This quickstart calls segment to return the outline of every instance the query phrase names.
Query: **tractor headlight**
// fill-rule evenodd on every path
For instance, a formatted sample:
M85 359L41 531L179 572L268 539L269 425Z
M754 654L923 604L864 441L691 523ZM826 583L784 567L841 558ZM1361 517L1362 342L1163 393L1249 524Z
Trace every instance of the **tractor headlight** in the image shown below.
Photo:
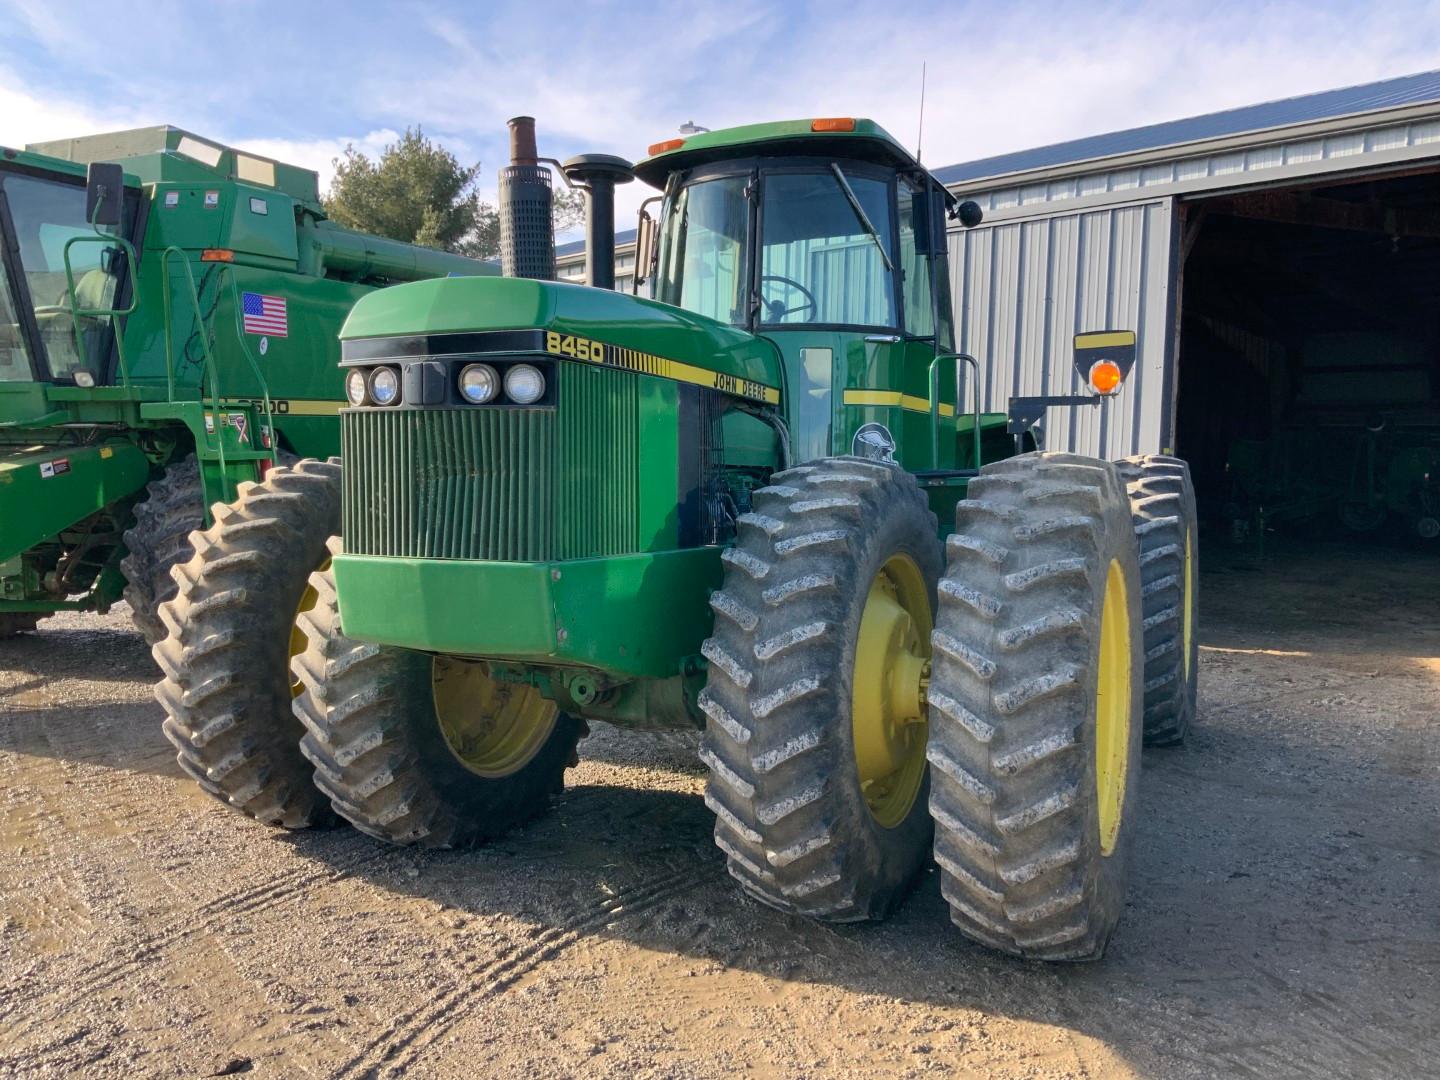
M368 392L366 374L362 369L353 368L346 374L345 385L346 396L351 406L358 407L363 406L368 399Z
M497 396L500 386L499 376L494 368L486 364L471 364L464 368L459 376L458 387L461 395L467 402L478 405L490 402Z
M369 375L368 388L371 399L378 405L385 406L395 404L399 398L399 377L394 369L387 367L378 367Z
M533 404L545 394L545 380L543 374L534 366L527 364L520 364L512 367L507 371L504 380L504 390L513 402L523 405Z

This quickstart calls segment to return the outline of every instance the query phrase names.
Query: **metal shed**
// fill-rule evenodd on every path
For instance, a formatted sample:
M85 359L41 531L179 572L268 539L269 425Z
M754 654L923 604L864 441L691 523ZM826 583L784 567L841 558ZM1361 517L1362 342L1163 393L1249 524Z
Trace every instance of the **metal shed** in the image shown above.
M1440 164L1440 70L1088 138L939 169L936 174L960 197L977 200L986 213L983 225L951 234L958 345L983 361L987 408L1004 412L1010 396L1076 393L1080 388L1071 361L1071 340L1079 331L1133 329L1138 337L1137 365L1121 394L1096 409L1052 409L1046 421L1044 445L1111 458L1175 448L1178 371L1181 364L1182 273L1198 219L1188 212L1197 201L1218 194L1309 187L1367 176L1401 175Z

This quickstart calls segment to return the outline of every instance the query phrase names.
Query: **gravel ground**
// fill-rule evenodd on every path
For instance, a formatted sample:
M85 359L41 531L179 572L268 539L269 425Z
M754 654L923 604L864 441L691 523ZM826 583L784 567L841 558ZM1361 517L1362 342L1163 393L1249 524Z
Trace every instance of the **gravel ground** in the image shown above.
M1200 724L1187 748L1145 753L1139 841L1127 914L1105 961L1086 967L1048 967L1010 961L969 945L949 927L933 871L888 924L833 928L779 915L741 896L713 847L693 742L597 730L553 813L492 847L465 853L421 853L384 847L346 828L290 835L264 829L212 802L179 772L150 692L152 661L125 613L48 620L41 634L0 645L0 1076L534 1077L881 1076L1411 1077L1440 1075L1440 795L1436 700L1440 700L1440 581L1433 552L1355 552L1337 547L1272 553L1263 570L1227 550L1206 551Z

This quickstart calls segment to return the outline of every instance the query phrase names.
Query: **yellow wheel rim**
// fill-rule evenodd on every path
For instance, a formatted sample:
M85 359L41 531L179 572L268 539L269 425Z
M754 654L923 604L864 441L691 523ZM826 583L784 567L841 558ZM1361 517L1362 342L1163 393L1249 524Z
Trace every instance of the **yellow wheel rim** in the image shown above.
M881 827L894 828L905 820L914 803L926 769L925 751L928 732L925 697L929 673L932 615L928 589L918 565L908 555L895 555L885 563L869 587L857 637L852 696L852 723L854 754L860 785L870 812Z
M292 620L289 645L289 658L291 662L288 667L292 700L299 697L304 688L303 683L295 673L293 661L308 648L308 638L300 627L299 619L302 614L313 609L318 600L318 593L309 583L307 577L307 583ZM318 570L323 572L329 569L331 561L328 557Z
M1184 652L1184 674L1187 684L1191 675L1192 661L1192 644L1194 628L1194 589L1192 573L1192 537L1189 529L1186 533L1184 564L1183 607L1182 615L1183 619L1182 641Z
M1101 622L1096 699L1096 770L1099 829L1102 855L1108 856L1114 849L1121 824L1129 760L1132 697L1131 628L1126 581L1118 561L1112 559L1107 574Z
M432 668L432 694L436 718L448 748L460 763L476 775L493 779L512 775L526 766L545 744L555 725L559 708L541 695L535 687L492 679L487 663L436 656Z

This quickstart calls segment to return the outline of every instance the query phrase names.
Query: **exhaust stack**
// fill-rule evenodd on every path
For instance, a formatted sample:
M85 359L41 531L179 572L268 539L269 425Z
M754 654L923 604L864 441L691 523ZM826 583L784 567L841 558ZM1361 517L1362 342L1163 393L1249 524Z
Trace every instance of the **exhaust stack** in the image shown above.
M616 185L634 180L633 164L622 158L601 153L575 156L561 166L571 184L586 190L587 200L586 281L589 286L613 290L615 284L614 263L615 210L614 191Z
M511 164L499 172L499 212L502 270L504 276L548 280L555 280L555 263L550 169L540 165L536 145L534 117L522 116L508 120L511 144Z

